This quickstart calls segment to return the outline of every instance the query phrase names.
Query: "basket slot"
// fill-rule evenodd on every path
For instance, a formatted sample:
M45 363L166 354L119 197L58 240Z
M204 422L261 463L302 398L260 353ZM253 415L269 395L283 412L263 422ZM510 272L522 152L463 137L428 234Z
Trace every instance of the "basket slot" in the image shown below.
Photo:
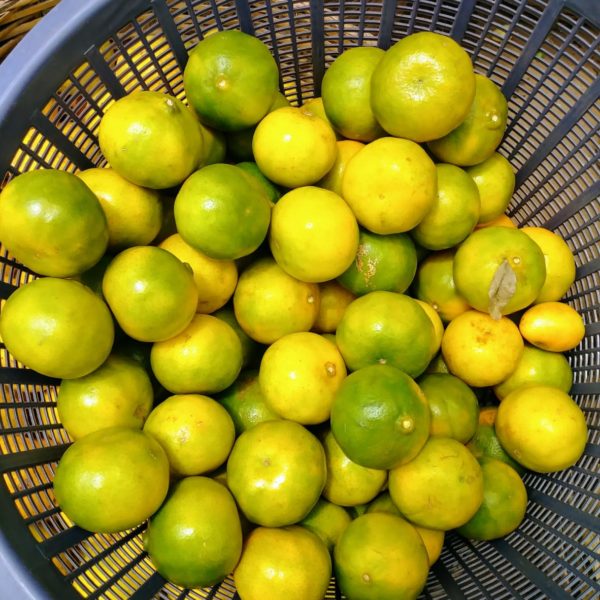
M167 39L182 72L188 60L188 54L169 8L164 0L154 0L153 5L154 12L164 34Z
M579 395L600 394L600 383L577 383L572 385L571 391L571 395ZM600 451L597 446L595 446L585 451L596 455L600 455Z
M576 39L581 26L584 21L581 17L570 30L561 44L556 50L552 59L545 67L545 74L552 74L556 68L560 68L560 59L567 51L569 47ZM515 125L526 112L528 104L523 102L518 110L512 117L505 132L505 136L510 134ZM535 97L545 85L545 77L540 77L529 94L529 97ZM572 81L566 77L558 90L553 94L556 99L566 88ZM594 45L591 45L579 61L580 64L584 64L593 54ZM535 55L546 56L541 51ZM527 66L531 66L533 59Z
M456 41L460 42L463 38L465 34L475 6L475 0L461 0L458 10L456 14L453 26L452 25L451 35Z
M97 74L111 96L116 99L120 98L126 94L125 90L121 83L105 60L97 47L93 46L86 52L85 56L91 67Z
M62 445L31 449L13 453L0 455L0 473L49 462L56 461L60 458L70 444L62 444Z
M75 579L93 565L97 563L104 558L108 556L113 552L127 543L140 534L147 526L144 524L130 531L126 534L112 542L112 545L99 552L90 560L82 563L67 574L66 579L71 580Z
M40 550L46 558L50 558L80 543L93 535L92 533L79 527L74 526L57 534L51 538L43 541L39 545Z
M129 600L146 600L155 597L158 591L165 585L166 581L163 577L156 572L154 572L147 581L146 581L130 596Z
M519 57L513 68L502 86L502 91L507 98L511 97L541 45L553 26L560 13L563 6L562 0L550 0L530 36L527 42L520 52Z
M564 592L562 588L557 585L540 571L537 567L518 552L505 540L496 540L492 543L495 548L501 554L522 572L527 574L527 576L542 592L545 597L555 600L572 600L572 596ZM568 568L567 564L564 568Z
M540 504L557 514L573 522L581 525L592 531L600 532L600 522L597 516L595 517L572 506L548 495L528 485L527 490L530 501Z
M577 124L579 120L590 108L596 101L600 93L600 80L596 80L593 85L584 92L576 104L552 130L546 138L543 145L538 146L516 174L516 187L518 188L531 174L547 156L548 148L552 148L557 145L564 136ZM510 160L520 148L520 144L511 151L509 158Z
M448 575L452 578L452 582L467 599L492 597L497 600L522 597L518 590L514 589L510 581L514 568L508 563L498 564L498 557L495 553L489 560L478 548L471 540L465 540L455 532L449 532L446 536L440 559L431 569L435 570L437 564L444 562L448 564ZM447 597L454 597L449 593ZM499 572L502 576L498 577Z
M467 600L460 588L456 583L452 575L441 560L439 560L431 567L431 573L434 574L436 578L449 597L458 600Z
M600 257L587 263L577 268L577 279L580 279L584 277L597 272L600 271Z

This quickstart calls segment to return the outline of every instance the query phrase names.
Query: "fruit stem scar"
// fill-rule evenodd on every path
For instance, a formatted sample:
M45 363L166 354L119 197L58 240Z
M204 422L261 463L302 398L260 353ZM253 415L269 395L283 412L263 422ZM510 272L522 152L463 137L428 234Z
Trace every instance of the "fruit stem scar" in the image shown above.
M414 429L414 420L408 416L403 416L405 417L400 417L397 421L398 426L401 432L406 433L411 433Z
M325 365L325 369L329 377L334 377L336 374L336 367L334 363L330 362L326 362Z

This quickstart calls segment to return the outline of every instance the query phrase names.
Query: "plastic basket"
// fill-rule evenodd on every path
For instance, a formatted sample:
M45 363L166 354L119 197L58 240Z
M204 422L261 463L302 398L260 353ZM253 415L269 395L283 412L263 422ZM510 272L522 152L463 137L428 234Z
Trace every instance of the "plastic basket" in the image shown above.
M589 600L599 597L598 567L600 563L598 474L600 458L600 247L598 153L600 7L597 0L432 0L266 1L222 0L64 0L31 31L0 66L0 171L4 184L17 173L47 166L74 171L103 163L95 136L102 112L111 100L139 88L161 90L183 98L182 70L189 50L212 29L237 28L252 33L268 44L280 66L282 89L295 105L317 95L324 70L343 49L362 43L386 48L411 31L432 30L453 36L469 51L477 71L494 79L508 98L510 123L500 150L517 170L517 187L508 213L520 224L543 225L563 235L576 256L577 280L566 298L585 318L587 335L579 347L568 354L575 376L572 394L587 416L591 436L584 455L574 468L546 476L529 474L525 477L529 498L526 520L516 532L497 542L476 544L449 533L442 555L431 571L423 598L579 598ZM142 548L141 527L119 535L94 535L71 525L54 503L51 479L56 462L70 441L55 413L56 382L22 367L0 345L0 523L0 598L33 598L236 598L231 579L212 589L187 591L168 583L154 571ZM5 299L14 289L35 276L2 251L0 255L0 296ZM332 581L326 598L341 598Z

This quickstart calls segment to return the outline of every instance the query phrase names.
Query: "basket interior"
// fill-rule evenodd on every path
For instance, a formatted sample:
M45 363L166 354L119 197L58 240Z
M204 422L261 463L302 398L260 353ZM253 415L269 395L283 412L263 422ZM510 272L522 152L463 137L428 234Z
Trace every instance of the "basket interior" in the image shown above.
M270 47L280 67L282 92L296 105L320 94L320 81L325 69L342 50L361 44L387 47L411 31L430 30L454 36L471 55L476 71L495 80L508 98L509 126L499 151L510 160L517 173L517 187L508 213L519 223L547 227L559 233L574 251L578 278L565 299L584 316L587 337L568 357L574 372L573 396L586 414L591 435L584 455L574 468L545 476L530 473L525 477L529 498L526 520L514 534L493 543L469 542L450 533L441 556L430 574L424 598L597 598L600 545L598 534L599 499L597 478L600 459L600 251L598 147L598 20L583 12L594 3L576 2L465 0L434 1L305 1L161 0L128 2L127 18L102 31L90 24L79 33L86 48L71 71L53 68L51 96L36 98L36 110L16 125L21 133L1 171L4 184L17 173L43 167L74 171L104 164L96 138L100 117L113 100L136 89L159 90L184 98L182 71L189 50L211 30L238 28L256 35ZM55 406L57 382L24 368L10 356L0 345L0 472L0 499L5 532L21 559L55 597L126 598L232 598L236 595L231 579L213 589L186 591L164 581L153 569L142 548L141 528L118 535L95 535L75 527L55 505L51 480L58 459L70 441L58 419ZM0 257L0 294L3 301L14 289L35 276L2 250ZM333 582L326 598L341 598Z

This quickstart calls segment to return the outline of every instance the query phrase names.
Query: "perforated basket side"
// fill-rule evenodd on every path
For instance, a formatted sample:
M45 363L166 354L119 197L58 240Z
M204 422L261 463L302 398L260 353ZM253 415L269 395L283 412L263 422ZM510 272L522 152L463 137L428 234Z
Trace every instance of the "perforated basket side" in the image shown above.
M362 43L386 48L410 31L435 30L453 36L470 52L477 70L499 83L509 100L509 128L500 150L517 169L517 187L509 212L521 224L545 225L561 234L575 253L578 279L566 299L584 315L587 337L569 356L575 377L573 395L589 419L590 439L584 456L573 469L546 476L528 474L525 479L530 500L524 525L505 539L492 543L468 542L450 533L441 557L432 570L423 598L592 598L598 595L597 567L599 558L597 477L600 455L600 237L598 188L598 10L594 0L503 2L491 0L351 1L310 0L305 2L225 0L131 0L127 2L64 0L0 66L0 170L4 182L17 173L41 167L54 167L74 171L103 162L96 138L100 118L112 100L138 88L162 90L184 98L181 73L189 50L212 29L238 28L258 36L270 47L280 67L282 89L296 105L317 94L324 70L343 49ZM73 526L54 504L51 480L56 462L69 442L55 411L56 383L21 367L0 346L0 472L1 556L21 594L39 598L89 597L94 598L232 598L235 594L231 579L211 590L184 592L155 573L141 546L140 528L114 536L93 535ZM4 298L33 276L3 251L0 256L0 296ZM332 584L327 598L341 597Z

